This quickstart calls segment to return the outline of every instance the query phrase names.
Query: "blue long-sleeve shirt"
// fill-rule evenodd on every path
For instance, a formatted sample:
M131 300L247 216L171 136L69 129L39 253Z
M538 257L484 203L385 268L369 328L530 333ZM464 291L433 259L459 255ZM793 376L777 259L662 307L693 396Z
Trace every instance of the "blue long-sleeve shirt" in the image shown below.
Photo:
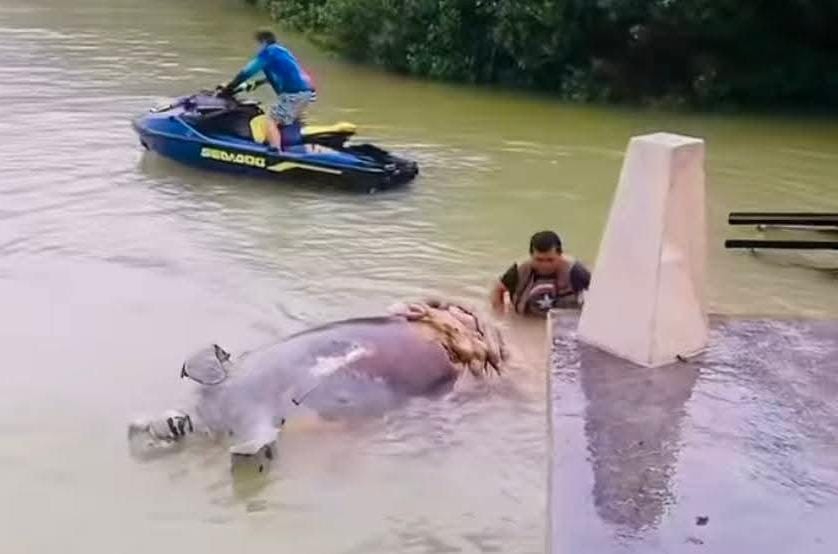
M232 83L232 87L251 78L260 72L264 73L265 77L271 85L276 94L301 92L315 90L312 80L289 50L279 44L273 43L263 47L257 54L236 76Z

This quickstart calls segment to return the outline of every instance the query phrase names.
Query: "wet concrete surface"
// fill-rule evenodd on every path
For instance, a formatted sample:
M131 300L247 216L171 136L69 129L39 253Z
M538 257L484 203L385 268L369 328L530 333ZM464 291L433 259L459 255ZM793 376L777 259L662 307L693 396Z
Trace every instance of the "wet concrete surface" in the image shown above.
M838 550L838 321L824 321L711 318L711 343L706 352L686 362L655 369L637 367L578 341L575 332L578 314L560 311L551 314L552 346L550 381L550 427L552 456L550 479L550 550L551 554L699 552L781 554L835 554Z

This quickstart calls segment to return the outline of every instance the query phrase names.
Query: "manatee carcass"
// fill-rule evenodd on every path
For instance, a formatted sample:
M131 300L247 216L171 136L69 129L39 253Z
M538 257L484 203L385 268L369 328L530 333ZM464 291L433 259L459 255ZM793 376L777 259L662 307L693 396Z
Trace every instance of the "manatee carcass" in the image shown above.
M182 366L180 375L195 382L198 389L190 408L170 410L158 417L136 421L129 426L129 437L165 446L177 443L195 433L229 438L232 456L251 456L263 451L270 460L280 428L301 410L329 420L380 415L417 396L428 396L446 392L465 374L481 377L501 372L507 357L501 333L493 324L465 306L440 301L396 305L384 316L342 320L307 330L287 337L277 343L234 357L221 346L213 344L191 355Z

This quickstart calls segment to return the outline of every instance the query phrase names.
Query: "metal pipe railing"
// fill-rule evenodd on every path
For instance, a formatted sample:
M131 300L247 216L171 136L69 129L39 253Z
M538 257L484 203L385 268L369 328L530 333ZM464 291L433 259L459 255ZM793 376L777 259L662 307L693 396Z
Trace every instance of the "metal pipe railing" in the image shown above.
M751 249L772 249L795 250L838 250L838 241L817 241L795 240L772 240L750 239L729 239L725 241L725 248L732 249L742 248Z
M730 212L727 222L731 225L774 225L804 227L838 227L838 213L808 213L802 212L798 213L788 212Z

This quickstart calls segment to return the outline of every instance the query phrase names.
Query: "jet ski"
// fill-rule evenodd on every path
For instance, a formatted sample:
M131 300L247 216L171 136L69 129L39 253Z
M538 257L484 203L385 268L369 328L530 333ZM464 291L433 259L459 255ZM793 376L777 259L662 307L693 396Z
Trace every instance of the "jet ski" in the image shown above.
M348 122L325 126L308 126L300 123L282 128L284 148L280 151L268 145L263 127L267 116L257 100L238 97L241 92L253 90L265 82L245 83L229 95L207 90L175 99L170 103L153 108L147 113L133 120L132 125L143 147L184 164L215 170L293 179L308 178L338 182L353 189L372 191L391 188L411 182L418 173L418 163L394 155L372 144L353 144L349 142L356 133L356 126Z

